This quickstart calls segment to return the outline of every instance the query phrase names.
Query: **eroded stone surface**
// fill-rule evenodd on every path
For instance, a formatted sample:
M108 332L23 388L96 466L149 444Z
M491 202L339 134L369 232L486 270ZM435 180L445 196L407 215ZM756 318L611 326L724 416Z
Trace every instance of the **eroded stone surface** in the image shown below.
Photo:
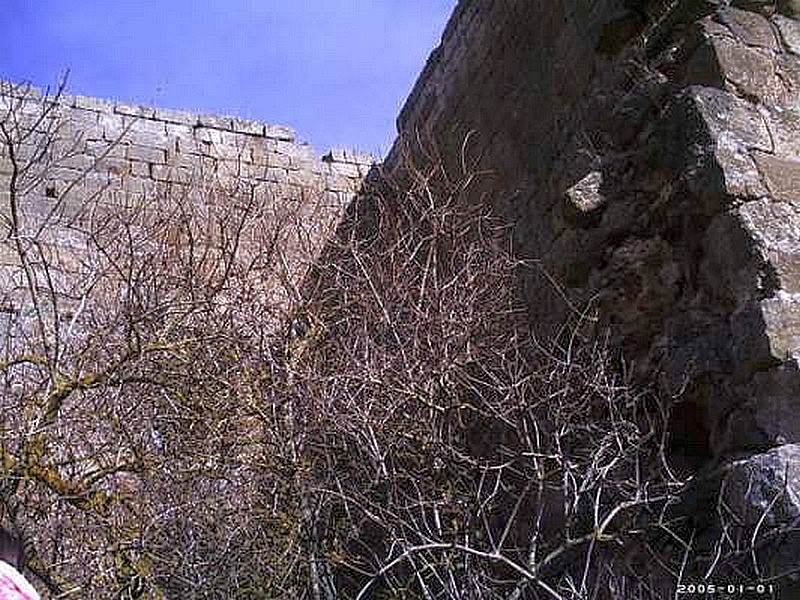
M425 131L456 160L466 131L475 130L491 142L479 166L500 175L496 179L516 202L502 209L517 226L519 248L562 284L556 293L544 277L532 275L524 284L534 325L542 335L556 330L567 312L558 294L566 294L574 305L591 299L602 327L610 327L615 342L640 378L701 407L714 460L721 463L753 453L753 462L736 462L736 473L756 473L755 478L772 478L771 463L789 460L782 454L769 454L769 448L800 442L800 374L792 367L800 350L800 219L797 212L800 181L800 34L787 1L735 0L731 2L676 3L640 36L619 28L633 20L591 21L611 5L582 13L576 4L558 2L546 17L533 3L519 4L512 20L500 4L482 5L482 19L466 18L477 4L463 1L463 17L451 24L439 50L420 79L399 120L401 132ZM585 18L565 29L556 21L567 4ZM527 38L548 49L541 53L524 45ZM468 40L481 40L479 49L468 52L465 47ZM449 61L457 62L463 77L455 76Z

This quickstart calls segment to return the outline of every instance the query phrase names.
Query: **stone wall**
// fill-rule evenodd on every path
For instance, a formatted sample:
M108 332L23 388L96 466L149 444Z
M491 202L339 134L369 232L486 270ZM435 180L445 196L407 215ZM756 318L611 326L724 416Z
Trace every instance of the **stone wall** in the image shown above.
M800 23L793 18L796 2L759 0L653 1L609 0L461 0L398 119L399 138L385 162L387 173L400 173L409 155L421 161L434 150L451 174L481 173L473 190L475 201L488 201L513 226L517 253L536 267L523 273L522 282L534 332L557 341L562 325L582 314L610 336L637 379L673 400L669 452L705 487L728 495L723 500L747 532L769 523L790 524L800 517L798 450L800 446L800 211ZM93 198L110 211L124 199L192 188L209 178L222 185L251 185L271 198L293 198L316 209L304 214L305 221L333 223L360 186L371 161L345 152L333 152L321 160L286 127L63 96L44 121L38 119L49 100L4 84L0 110L12 109L30 135L17 147L23 160L36 156L46 131L55 131L57 143L23 192L24 210L34 218L59 201L69 213L70 198ZM766 577L796 567L798 539L787 536L786 552L770 564ZM8 190L9 155L0 155L0 184ZM315 235L320 244L330 229L326 224ZM717 504L697 508L714 513Z
M702 374L729 375L742 385L773 367L791 368L799 348L795 312L795 255L799 250L792 203L798 195L800 76L798 22L776 13L773 17L732 7L701 15L665 12L648 28L645 21L612 54L601 50L620 13L613 3L556 2L545 9L529 2L466 2L461 2L398 120L400 137L388 159L389 168L400 166L406 139L421 139L441 149L445 163L457 169L463 155L475 157L474 170L486 170L496 204L515 225L519 253L537 259L562 287L553 298L541 278L527 282L533 322L544 328L565 318L567 305L555 297L565 293L577 302L594 296L601 320L613 327L618 341L647 373L660 372L666 390L675 391ZM679 329L705 332L727 348L708 349L711 339L678 341ZM769 439L797 439L797 430L770 433ZM721 436L712 443L717 454L725 450ZM751 445L770 444L766 437ZM712 426L723 426L717 414Z
M320 158L309 144L298 142L292 128L229 117L198 114L60 94L45 95L30 86L0 82L0 121L5 129L0 150L0 216L6 229L11 224L10 191L14 186L21 237L28 238L35 234L36 244L58 250L60 269L69 270L80 261L85 244L86 220L104 214L118 215L146 205L149 212L166 211L169 200L189 196L195 207L232 204L245 193L256 198L263 221L285 221L286 237L280 240L289 262L284 271L297 281L306 266L291 261L301 261L300 244L304 255L314 255L313 247L321 245L358 189L374 160L369 156L337 149ZM0 247L0 304L12 312L26 285L21 279L18 251L7 239Z
M556 337L562 324L588 313L602 330L606 329L640 382L654 386L667 398L673 398L670 447L673 460L707 476L712 488L725 480L726 500L741 508L744 524L753 528L762 514L789 523L800 515L797 463L793 461L800 441L800 288L800 212L800 25L792 2L629 2L566 0L551 2L462 0L398 119L399 137L386 162L389 171L401 172L406 156L424 157L418 146L437 148L450 173L483 172L474 198L490 197L496 210L514 225L517 252L537 266L522 277L532 325L542 337ZM780 570L797 566L790 552L768 568ZM773 515L769 498L786 498Z

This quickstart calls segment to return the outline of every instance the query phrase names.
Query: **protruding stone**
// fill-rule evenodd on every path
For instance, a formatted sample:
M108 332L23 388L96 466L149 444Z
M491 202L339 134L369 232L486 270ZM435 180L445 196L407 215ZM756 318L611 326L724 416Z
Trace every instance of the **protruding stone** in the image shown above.
M692 99L696 104L713 138L717 139L723 135L729 135L744 145L748 149L754 149L766 151L772 151L770 134L762 116L752 104L730 93L719 90L704 88L693 88L690 93Z
M603 174L599 171L592 171L566 190L564 197L564 218L567 224L572 226L585 227L596 223L607 201L606 197L601 191L603 184Z
M762 114L766 120L773 144L772 152L778 157L783 157L793 160L800 158L800 116L800 106L795 107L776 105L771 105L762 108Z
M723 132L717 139L716 147L713 155L721 172L725 192L729 195L739 198L753 198L764 197L767 193L767 189L753 159L743 144L727 132Z

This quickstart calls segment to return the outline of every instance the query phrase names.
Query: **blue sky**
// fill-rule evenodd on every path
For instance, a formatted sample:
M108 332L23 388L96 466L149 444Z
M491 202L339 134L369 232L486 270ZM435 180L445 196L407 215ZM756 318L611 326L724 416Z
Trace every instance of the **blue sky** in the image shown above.
M229 114L295 127L301 140L312 142L320 154L332 147L351 147L377 154L386 153L394 137L394 119L440 35L457 0L5 0L0 25L0 78L29 81L40 87L53 86L62 72L69 68L68 92L72 93L216 114Z

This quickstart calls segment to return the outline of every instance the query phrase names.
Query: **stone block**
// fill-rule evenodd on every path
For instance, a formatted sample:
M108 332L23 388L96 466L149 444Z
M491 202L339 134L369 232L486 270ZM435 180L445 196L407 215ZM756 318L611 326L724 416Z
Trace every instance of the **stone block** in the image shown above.
M756 152L753 157L765 181L770 193L775 200L788 203L800 208L800 162L778 158L767 153Z
M191 124L171 123L167 123L164 125L166 134L169 139L179 139L181 140L194 138L195 127Z
M767 51L751 47L722 38L716 38L713 42L721 74L737 93L765 101L779 101L785 95L786 91L776 70L776 62Z
M234 118L232 120L232 128L234 132L251 136L264 137L265 128L264 124L256 121Z
M800 294L792 294L779 290L775 295L760 302L760 308L764 323L764 335L768 338L771 354L777 361L784 361L793 357L800 357Z
M7 157L0 155L0 176L4 176L9 175L13 172L14 169L12 161Z
M772 144L769 131L764 119L757 109L750 103L730 93L719 90L706 88L692 88L689 93L712 137L717 139L724 134L730 136L742 144L748 149L760 150L768 152L772 150Z
M94 140L86 141L86 150L89 155L96 157L104 156L110 158L124 158L126 155L127 147L128 143L115 143L106 141Z
M55 167L59 167L82 170L83 171L91 169L95 166L95 159L93 156L86 154L70 154L57 158L53 163Z
M301 170L288 170L288 184L300 187L306 187L310 188L314 186L317 178L310 172Z
M212 128L205 126L201 127L196 127L193 131L193 137L198 141L207 144L212 144L221 146L234 141L226 136L222 130Z
M786 17L782 15L775 15L772 20L778 31L782 42L787 51L797 56L800 56L800 21Z
M112 114L100 113L98 116L98 125L102 128L103 134L103 138L108 141L116 141L122 138L125 133L123 118L120 114Z
M348 163L360 165L372 165L376 162L374 157L371 154L348 149L333 149L321 158L325 162L334 162Z
M800 157L800 107L791 107L784 105L768 105L761 108L770 132L773 143L773 151L776 156L794 160Z
M729 211L715 216L707 227L703 242L703 252L699 270L699 284L704 294L718 306L727 310L737 310L763 293L763 275L764 256L757 250L757 242L737 211Z
M289 169L292 165L292 160L288 155L277 152L268 152L264 157L265 164L270 167L285 169Z
M120 115L149 119L156 119L156 113L155 108L138 105L134 105L122 103L116 103L114 106L114 112Z
M195 168L201 161L201 155L181 152L176 152L171 150L167 152L167 164L171 166L189 168Z
M197 124L198 120L198 116L192 112L171 109L157 108L155 110L155 119L161 121L172 124L186 125L193 126Z
M330 173L322 173L321 175L325 189L336 192L342 192L350 194L359 189L361 185L361 181L338 173L328 172Z
M21 260L17 251L9 244L3 243L5 244L0 244L0 266L5 267L11 266L16 267L21 266Z
M167 142L165 146L169 160L174 160L179 155L183 155L191 153L199 153L198 144L194 137L194 127L184 124L166 123Z
M294 142L297 137L293 128L287 126L266 124L264 127L264 136L271 139L283 141Z
M758 581L772 582L782 598L787 590L790 597L795 597L798 590L797 559L800 548L800 532L796 529L800 517L800 445L789 443L777 447L754 449L750 455L730 460L695 481L687 491L693 500L687 509L694 514L694 519L703 514L713 514L713 518L707 520L705 539L714 540L724 539L728 552L737 551L743 556L734 569L739 572L755 568Z
M85 174L82 170L65 167L58 167L54 166L48 168L45 172L45 176L48 181L54 181L71 182L79 179Z
M330 189L326 189L321 196L321 208L326 211L334 211L339 212L348 206L353 196L353 195L346 192Z
M756 374L746 384L737 389L738 393L747 400L735 409L728 417L724 432L719 441L719 452L741 451L750 448L760 448L800 442L800 416L796 409L796 399L800 390L800 375L795 364L791 362Z
M238 168L242 178L247 180L258 185L262 185L266 178L266 173L267 167L264 165L259 165L251 163L239 163Z
M198 125L201 127L229 131L233 131L233 120L229 117L213 115L199 115L197 121Z
M211 156L202 156L198 158L197 165L198 165L195 169L201 177L209 177L217 173L220 167L220 160Z
M722 132L718 138L713 156L722 176L722 188L728 196L740 198L756 198L766 196L768 191L754 161L743 144L728 132Z
M658 138L664 143L653 152L658 155L658 160L668 171L678 173L691 193L704 200L707 205L704 210L715 212L719 210L717 203L733 196L751 197L763 193L761 179L748 152L752 150L772 151L772 140L764 118L754 106L729 92L707 87L691 86L672 103L659 125Z
M753 242L753 254L762 262L760 278L764 280L758 283L762 293L768 293L771 286L778 286L784 292L791 294L800 294L800 210L791 204L763 199L742 204L736 210L744 228Z
M319 163L319 160L313 147L309 144L297 144L284 141L277 141L276 152L290 156L291 164L296 168L311 168L311 166Z
M126 138L132 143L144 146L162 147L166 147L168 143L168 138L165 124L163 122L140 119L136 120L128 120L126 117L125 126L129 129Z
M186 183L192 179L192 171L186 168L169 166L165 165L153 164L151 170L151 176L154 180L164 182L175 182Z
M250 150L240 143L233 145L214 145L214 155L223 160L232 161L240 163L251 162L250 159L251 155Z
M249 178L254 179L263 180L266 174L271 167L262 163L262 164L243 162L245 163L241 163L241 172Z
M150 163L138 161L130 161L130 174L131 174L137 177L146 178L150 178Z
M73 138L80 135L87 139L102 139L102 127L100 126L98 113L87 110L75 109L64 116L64 122L70 133Z
M736 536L736 529L744 529L744 547L749 548L752 536L759 530L766 535L775 527L786 528L779 544L770 544L767 550L771 552L786 552L782 560L777 562L773 559L759 561L768 572L761 575L772 575L776 572L789 572L796 567L797 551L799 546L796 532L792 539L786 536L797 527L791 525L800 519L800 445L788 443L726 465L722 494L719 505L725 509L720 515L730 528L726 535ZM763 552L762 544L756 544L753 549L759 548L759 553Z
M720 11L715 15L715 19L727 28L736 39L749 46L760 47L772 51L780 51L780 47L768 19L754 12L733 8L728 8Z
M132 145L127 146L126 157L130 160L134 160L152 163L165 164L166 162L166 153L164 149L146 146Z
M343 176L352 179L360 179L362 176L359 165L350 163L338 162L331 162L329 166L331 174Z
M568 189L565 193L562 215L567 226L574 227L587 227L598 223L607 202L606 198L601 191L604 182L602 172L593 170Z
M97 98L81 96L74 96L70 104L72 107L96 112L113 112L114 104L111 102Z
M126 159L117 157L112 157L108 156L97 160L96 167L98 170L107 172L116 175L125 175L131 172L131 162Z
M269 167L265 167L263 171L257 178L261 180L282 184L288 184L289 180L289 171L285 169Z
M129 176L123 179L122 185L120 189L122 193L122 197L139 198L151 198L156 189L156 182L149 177L149 172L146 177L141 177Z

